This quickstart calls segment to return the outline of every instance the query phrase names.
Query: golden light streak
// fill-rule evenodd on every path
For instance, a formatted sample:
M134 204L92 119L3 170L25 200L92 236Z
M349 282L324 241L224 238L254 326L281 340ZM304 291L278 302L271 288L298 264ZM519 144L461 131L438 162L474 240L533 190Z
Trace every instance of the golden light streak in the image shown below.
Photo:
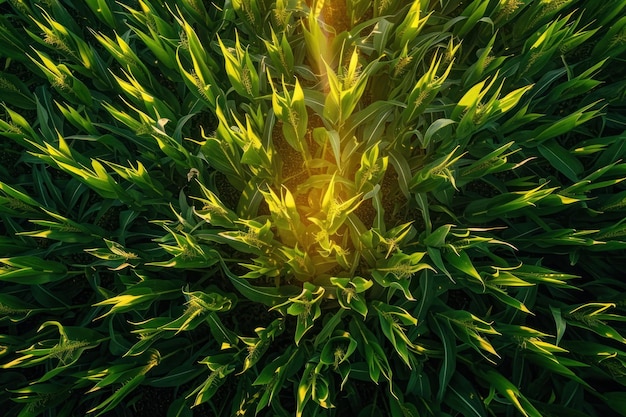
M350 23L346 11L346 4L345 0L307 0L307 3L311 8L309 19L309 29L312 35L315 36L317 43L317 51L310 51L312 62L314 69L320 77L322 83L321 88L326 95L329 90L327 74L325 63L332 68L336 70L338 58L335 54L333 42L338 34L350 29Z

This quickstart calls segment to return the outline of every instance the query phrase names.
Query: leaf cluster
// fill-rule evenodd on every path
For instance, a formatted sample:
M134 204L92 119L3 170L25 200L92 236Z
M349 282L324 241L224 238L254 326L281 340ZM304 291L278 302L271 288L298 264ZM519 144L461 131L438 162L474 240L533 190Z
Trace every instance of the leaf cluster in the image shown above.
M133 1L0 0L0 249L0 404L8 416L72 416L315 415L472 416L626 415L622 396L626 382L624 251L626 247L626 164L625 2L485 0L331 0Z

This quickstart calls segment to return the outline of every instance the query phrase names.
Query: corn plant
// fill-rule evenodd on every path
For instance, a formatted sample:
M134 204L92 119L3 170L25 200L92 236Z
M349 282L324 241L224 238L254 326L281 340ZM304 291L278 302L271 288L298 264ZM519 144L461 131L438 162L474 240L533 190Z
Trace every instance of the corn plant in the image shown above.
M0 135L0 323L0 402L7 416L379 416L583 416L626 415L626 309L623 279L626 219L626 116L626 1L528 0L249 0L213 1L0 0Z

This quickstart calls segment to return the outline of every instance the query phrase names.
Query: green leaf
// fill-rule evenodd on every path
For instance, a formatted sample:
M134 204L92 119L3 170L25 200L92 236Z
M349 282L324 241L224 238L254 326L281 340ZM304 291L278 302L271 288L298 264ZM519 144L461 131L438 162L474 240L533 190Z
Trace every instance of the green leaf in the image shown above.
M226 274L231 282L240 293L250 300L264 304L267 306L272 307L282 304L288 301L291 296L297 294L297 287L285 286L280 288L255 286L250 283L250 281L233 274L223 260L220 261L222 265L222 269Z
M0 190L8 196L18 200L30 206L37 208L41 207L41 204L26 194L12 187L5 183L0 181Z
M349 325L350 333L358 342L357 347L361 354L365 356L370 380L374 382L378 382L381 374L390 382L393 373L383 349L377 341L377 337L360 321L352 320Z
M3 317L0 318L0 321L7 319L13 322L18 322L23 320L36 310L36 307L20 298L9 294L0 294L0 309L2 312Z
M495 349L488 339L482 336L483 334L492 335L497 335L501 334L491 325L493 324L481 319L470 312L463 310L449 310L438 314L447 318L454 327L455 333L458 338L470 346L488 360L493 361L485 352L496 357L500 357Z
M187 402L187 399L183 397L179 397L170 404L168 408L166 417L193 417L193 412Z
M297 373L301 371L306 359L304 350L296 348L290 347L288 349L270 363L269 363L260 371L258 376L252 384L254 386L261 385L265 387L263 394L257 405L257 413L267 405L271 404L274 397L278 396L282 389L286 380L293 377Z
M466 417L486 417L487 413L485 409L484 404L479 394L474 386L464 376L459 373L455 373L448 387L446 395L443 402Z
M395 150L388 151L389 161L393 166L398 176L398 184L402 192L406 198L409 198L409 184L411 181L411 170L410 166L405 157Z
M616 391L614 392L607 392L603 394L604 398L605 398L607 403L611 408L622 416L626 416L626 399L624 399L623 392Z
M555 344L558 346L565 332L567 325L567 321L563 318L562 314L561 309L550 305L550 310L555 320L556 326L556 339Z
M347 332L338 331L336 336L333 337L328 340L323 347L320 353L320 363L327 365L331 365L336 369L341 364L348 360L349 357L353 354L357 347L357 341Z
M437 248L442 248L445 244L446 238L450 232L450 231L454 225L449 224L438 227L435 231L428 234L426 237L422 238L422 242L427 246Z
M413 355L408 352L414 352L423 353L424 349L412 342L407 335L403 325L417 325L417 319L401 307L393 306L377 301L372 304L378 314L379 322L384 335L391 343L398 354L410 369L413 362Z
M458 253L450 252L444 252L444 259L450 263L453 267L462 272L474 278L484 286L485 284L483 279L478 272L474 266L468 254L464 251L459 251Z
M37 285L57 281L65 278L67 274L67 269L65 265L59 262L46 260L33 256L15 256L10 258L0 258L0 263L4 265L0 272L0 281L12 282L27 285Z
M542 417L542 415L520 391L518 387L512 383L499 372L492 370L486 371L479 371L478 375L485 379L505 398L509 400L511 404L517 408L520 413L526 417Z
M559 145L556 141L547 141L538 146L539 151L547 160L551 165L573 182L577 182L579 180L579 176L584 170L583 164L577 158L564 148Z
M225 381L225 377L232 373L235 369L232 363L232 354L219 354L217 355L209 356L199 362L206 365L209 369L211 371L203 383L199 386L186 397L187 399L195 396L193 406L196 406L210 400Z
M457 123L456 121L449 119L436 119L433 123L429 125L424 135L422 142L422 146L424 149L428 149L433 141L437 138L436 134L441 130L450 125Z
M491 285L487 285L487 291L496 298L502 302L518 310L528 314L533 314L526 306L523 302L518 300L507 293L504 289Z
M457 358L456 357L456 344L453 330L452 329L448 320L444 320L436 316L434 316L429 322L433 325L433 329L443 344L443 359L439 373L439 390L437 394L437 399L440 403L448 391L450 381L455 374Z
M95 304L96 307L103 306L112 306L110 310L99 318L103 318L112 314L121 313L132 310L145 309L152 303L158 300L164 300L176 298L180 295L180 289L177 282L165 280L152 279L152 280L143 281L131 286L126 290L116 296L110 297Z

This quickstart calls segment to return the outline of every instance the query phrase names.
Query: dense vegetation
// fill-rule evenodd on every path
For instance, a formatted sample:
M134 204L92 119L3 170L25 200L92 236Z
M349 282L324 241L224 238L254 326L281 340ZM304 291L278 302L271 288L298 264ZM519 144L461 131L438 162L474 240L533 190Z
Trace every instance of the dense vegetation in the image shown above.
M626 163L626 1L528 0L236 0L224 1L0 0L0 369L0 406L5 416L438 416L626 416L626 280Z

